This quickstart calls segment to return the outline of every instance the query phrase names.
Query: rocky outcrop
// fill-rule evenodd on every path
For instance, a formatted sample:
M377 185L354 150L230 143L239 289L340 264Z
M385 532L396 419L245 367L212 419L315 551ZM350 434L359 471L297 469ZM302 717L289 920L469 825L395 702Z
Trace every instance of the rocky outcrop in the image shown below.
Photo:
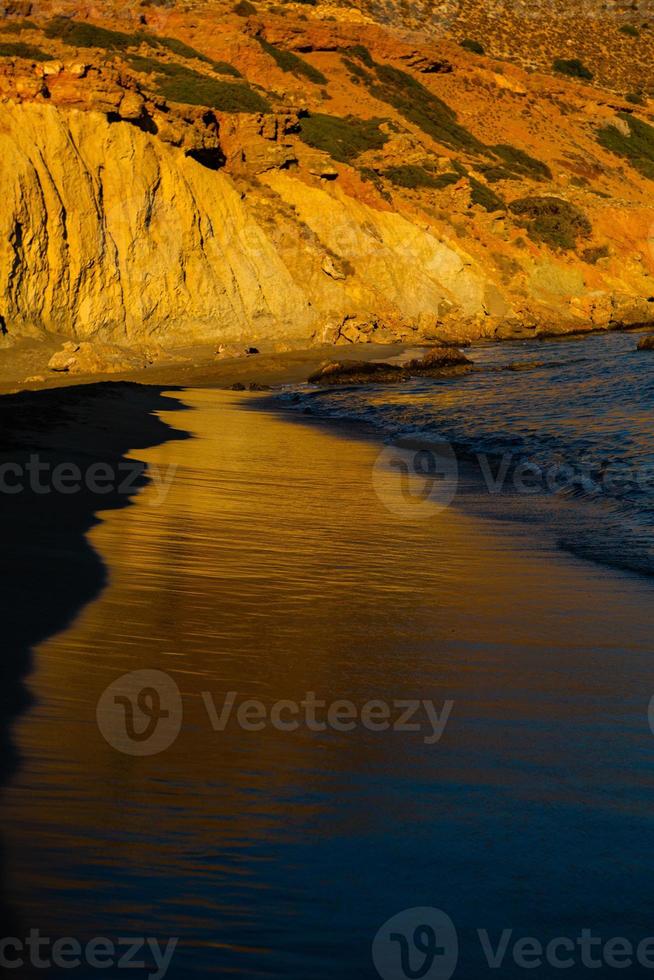
M49 369L55 372L74 374L114 374L140 370L148 366L152 359L145 354L111 345L104 344L100 345L84 342L77 344L73 342L67 342L60 351L53 355L48 364Z
M457 348L440 347L429 351L423 358L412 359L400 364L393 364L381 361L363 361L347 360L327 363L307 379L309 383L319 385L333 385L379 383L396 383L422 377L436 377L444 374L461 373L471 370L472 362Z

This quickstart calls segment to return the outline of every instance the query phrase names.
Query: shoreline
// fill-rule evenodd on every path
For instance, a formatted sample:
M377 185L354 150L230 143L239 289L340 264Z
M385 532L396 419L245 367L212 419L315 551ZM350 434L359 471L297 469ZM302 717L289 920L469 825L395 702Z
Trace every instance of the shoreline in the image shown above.
M362 420L312 415L311 411L299 412L272 396L258 398L255 411L260 409L276 411L287 422L335 433L342 437L376 444L381 450L388 449L389 457L396 451L400 461L408 465L413 457L426 453L440 459L446 474L451 467L451 450L456 456L457 488L455 496L447 506L478 521L505 525L508 534L518 526L527 537L544 538L561 555L638 580L653 581L654 569L648 564L632 562L610 553L599 555L584 551L565 540L557 540L557 532L551 526L554 514L565 517L566 524L573 528L584 518L588 518L597 501L591 499L563 498L553 493L542 492L536 497L526 497L511 486L514 474L510 471L501 475L502 487L497 492L490 488L502 470L502 456L469 451L466 447L455 444L446 444L443 451L443 440L433 441L423 437L392 437L370 423ZM414 482L413 493L419 498L423 492L420 480ZM602 517L601 512L594 512L598 523ZM390 489L391 496L400 491ZM441 508L437 501L435 513ZM517 459L513 466L520 466Z
M270 345L262 344L262 353L241 357L216 359L213 346L207 345L170 351L171 361L156 362L146 369L105 374L70 375L64 372L49 371L46 366L49 359L70 338L58 337L34 341L22 341L11 347L0 348L0 396L26 390L43 390L104 382L125 381L157 386L202 387L213 386L229 388L236 384L277 387L302 383L325 362L331 360L386 360L433 347L433 343L361 344L308 346L280 352L264 349ZM532 337L482 339L471 342L471 349L503 347L509 344L546 344L572 343L615 333L644 334L654 331L654 321L648 323L570 330L562 333L554 332ZM31 374L44 379L37 381L27 380ZM453 339L450 346L458 346Z

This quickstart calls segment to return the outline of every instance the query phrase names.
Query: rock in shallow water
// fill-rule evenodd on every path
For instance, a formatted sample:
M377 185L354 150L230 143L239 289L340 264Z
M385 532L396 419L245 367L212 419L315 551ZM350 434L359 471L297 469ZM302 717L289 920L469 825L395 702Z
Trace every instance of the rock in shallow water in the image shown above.
M412 377L423 377L436 376L445 372L467 370L472 366L468 358L456 348L440 347L431 350L422 358L412 360L400 365L377 361L345 361L329 362L309 377L308 382L314 384L343 384L388 383L405 381Z
M644 337L639 341L637 349L643 351L641 350L650 351L654 351L654 334L651 334Z

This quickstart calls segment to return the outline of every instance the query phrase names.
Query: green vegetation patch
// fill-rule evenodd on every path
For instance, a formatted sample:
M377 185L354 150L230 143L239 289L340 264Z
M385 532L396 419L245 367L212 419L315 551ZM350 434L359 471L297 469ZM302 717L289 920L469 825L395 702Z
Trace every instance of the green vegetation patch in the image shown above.
M0 30L2 33L16 35L21 33L26 30L34 30L38 29L36 24L28 20L23 20L19 21L8 21L0 23Z
M608 245L602 245L588 248L583 251L581 256L584 262L588 264L594 265L601 259L606 258L610 255Z
M40 62L48 61L52 59L52 55L35 46L21 42L0 42L0 57L19 58Z
M412 123L439 143L452 149L478 153L485 153L485 147L476 137L457 122L456 113L443 101L431 92L420 82L404 71L391 66L373 63L378 80L370 85L370 92L376 98L392 106L408 121Z
M465 38L460 43L460 47L470 52L480 55L485 55L485 49L481 43L473 39Z
M578 239L588 237L592 232L591 223L581 211L569 202L555 197L543 196L541 197L527 197L514 201L510 205L511 212L523 220L530 238L534 241L544 243L553 249L564 250L575 250Z
M278 48L263 38L258 36L256 39L265 52L272 57L280 68L284 71L307 79L315 84L326 85L328 81L324 74L304 59L291 52Z
M154 49L164 49L186 59L195 59L210 66L218 73L241 77L240 72L233 66L225 62L216 61L182 41L174 38L156 35L143 31L130 34L111 30L87 23L75 21L65 17L56 17L49 22L45 29L46 36L52 39L57 38L74 47L97 47L105 50L122 52L145 44Z
M365 81L370 92L374 97L396 109L402 116L436 141L452 149L477 153L486 153L486 148L476 137L457 122L456 112L411 75L397 68L375 62L367 48L362 45L347 47L347 54L352 58L356 58L374 74L360 70L356 74ZM352 71L352 61L348 60L347 65Z
M510 180L515 179L515 174L503 167L498 165L489 164L479 165L478 168L487 182L494 183L505 180Z
M492 152L510 169L513 174L535 180L552 180L552 175L550 168L544 163L531 156L525 151L508 144L499 144L491 147Z
M363 82L370 83L370 75L360 65L348 58L344 57L342 59L343 65L351 72L351 80L357 82Z
M598 134L598 142L606 149L627 159L636 170L646 177L654 180L654 128L638 118L627 113L618 113L618 117L624 121L629 127L629 136L625 135L614 126L609 126L600 130Z
M44 34L51 39L59 39L74 47L96 47L108 50L126 50L141 43L141 34L128 34L103 28L89 23L75 21L66 17L58 16L49 21L45 28Z
M328 153L334 159L343 163L349 163L368 150L379 150L388 142L388 136L380 130L380 125L383 120L378 119L364 120L354 117L337 117L325 114L316 113L300 120L300 136L310 146Z
M242 78L240 71L227 62L217 61L179 40L174 38L143 33L136 36L153 48L163 48L181 57L188 59L195 59L210 66L218 73Z
M207 78L208 77L176 62L168 62L153 58L136 55L128 55L127 60L128 64L135 70L142 73L164 75L170 78L187 79L195 77ZM237 71L225 63L223 71L220 63L216 62L211 65L217 73L237 77L241 77Z
M589 81L593 80L593 73L578 59L556 59L553 63L553 70L559 73L576 78Z
M271 105L258 93L244 83L222 81L177 64L172 64L138 56L132 56L127 60L134 70L157 75L156 83L158 92L170 101L190 105L206 106L223 112L240 113L268 113L272 111Z
M383 170L382 175L391 181L396 186L412 189L424 188L441 189L460 180L459 174L447 173L440 174L432 172L425 166L413 164L407 164Z
M471 203L483 207L486 211L491 212L506 210L506 204L496 193L484 184L474 178L470 177L471 195Z
M619 31L624 35L633 38L639 38L640 34L637 28L632 25L627 24L620 26Z
M248 0L241 0L234 6L233 11L238 15L244 17L251 16L257 13L257 8Z
M354 45L346 49L348 54L360 60L363 64L372 69L375 67L375 63L367 47L363 45Z

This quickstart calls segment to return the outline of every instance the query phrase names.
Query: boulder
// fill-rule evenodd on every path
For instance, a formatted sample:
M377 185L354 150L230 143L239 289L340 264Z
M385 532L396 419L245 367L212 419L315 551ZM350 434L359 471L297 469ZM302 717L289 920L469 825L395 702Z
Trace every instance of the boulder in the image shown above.
M471 361L459 350L454 347L437 347L428 351L423 358L412 360L403 365L403 369L413 375L420 375L429 374L435 371L440 372L446 369L471 365Z
M394 383L406 381L415 377L426 377L471 370L472 363L456 348L441 347L432 349L422 358L411 360L403 364L393 364L377 361L339 361L326 363L316 372L309 377L308 382L312 384L330 384Z
M95 344L88 342L66 342L60 352L55 353L48 363L49 370L74 374L109 374L129 372L145 368L149 361L145 356L133 350L129 351L117 346L108 344Z
M402 367L381 362L351 361L333 361L324 365L307 379L310 384L350 384L395 382L405 380L408 376Z
M642 338L639 342L637 348L640 351L654 351L654 334L650 334Z

